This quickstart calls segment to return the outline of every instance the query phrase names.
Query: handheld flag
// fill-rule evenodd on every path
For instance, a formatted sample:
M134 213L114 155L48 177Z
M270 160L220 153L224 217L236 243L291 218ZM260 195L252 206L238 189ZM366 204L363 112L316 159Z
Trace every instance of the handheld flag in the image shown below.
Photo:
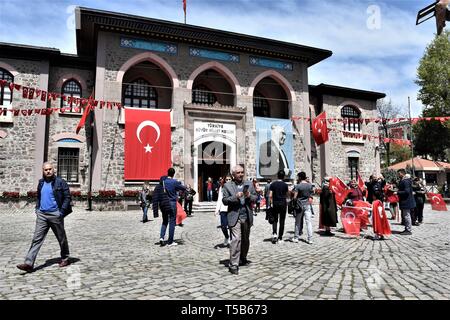
M439 211L447 211L447 208L445 203L441 195L442 194L428 193L427 194L428 200L430 201L432 208L432 210Z
M348 189L346 184L340 179L337 177L333 177L330 179L329 186L330 184L330 189L335 195L336 203L338 206L342 206L342 204L345 200L350 190Z

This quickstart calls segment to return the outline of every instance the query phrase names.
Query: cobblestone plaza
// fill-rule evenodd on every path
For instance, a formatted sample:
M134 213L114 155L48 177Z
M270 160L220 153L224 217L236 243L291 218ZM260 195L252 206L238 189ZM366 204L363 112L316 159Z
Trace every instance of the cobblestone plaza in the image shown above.
M289 240L293 237L294 219L289 215L286 219L284 243L275 245L270 242L271 227L264 219L265 215L262 211L255 219L250 238L249 266L241 267L239 276L230 274L226 266L229 258L229 249L222 247L223 235L216 225L216 217L211 213L198 213L186 219L183 227L176 227L175 240L179 245L174 247L160 247L158 242L161 218L154 219L146 224L140 223L141 211L112 212L88 211L78 208L64 220L73 263L69 267L58 268L59 247L55 237L50 231L36 261L36 271L26 274L15 267L22 262L31 242L35 221L34 211L31 206L21 210L2 212L0 251L0 299L158 299L227 300L231 299L266 300L340 299L445 300L450 299L449 213L432 211L426 204L423 225L413 228L413 236L402 236L397 233L404 229L396 222L391 222L393 233L386 241L370 240L371 228L367 232L368 237L354 238L336 230L334 237L324 237L315 232L313 246L304 242L294 243ZM316 214L313 218L313 227L317 232L319 207L315 207Z

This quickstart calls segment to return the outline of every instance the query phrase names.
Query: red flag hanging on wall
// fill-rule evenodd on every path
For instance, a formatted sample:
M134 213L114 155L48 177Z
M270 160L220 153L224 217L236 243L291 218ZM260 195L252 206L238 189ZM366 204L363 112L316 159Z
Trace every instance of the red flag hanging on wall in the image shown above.
M93 96L92 93L88 100L88 104L85 108L84 112L76 129L76 134L78 134L82 127L84 127L87 117L93 107L92 106Z
M313 120L312 125L312 131L313 137L317 145L320 145L328 141L328 132L326 118L326 112L323 112Z
M439 211L447 211L447 208L445 202L442 197L441 194L429 193L427 193L428 200L430 201L432 208L432 210Z
M171 138L170 115L169 110L144 109L127 109L125 111L125 166L124 171L126 180L158 180L162 175L166 174L168 169L172 166L171 157Z

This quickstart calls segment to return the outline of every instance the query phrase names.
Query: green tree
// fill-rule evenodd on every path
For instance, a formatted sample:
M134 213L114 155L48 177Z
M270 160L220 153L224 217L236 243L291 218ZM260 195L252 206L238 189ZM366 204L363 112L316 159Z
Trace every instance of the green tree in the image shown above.
M395 144L392 144L391 149L391 154L392 164L394 164L405 161L411 159L411 150L410 146L403 146Z
M417 78L416 82L420 87L418 98L425 107L422 117L437 117L450 116L450 31L445 31L440 36L436 36L432 42L427 48L424 55L421 59L417 72ZM431 157L434 160L447 160L448 149L450 148L450 121L443 123L433 120L431 121L420 121L413 127L414 135L414 153L419 155Z

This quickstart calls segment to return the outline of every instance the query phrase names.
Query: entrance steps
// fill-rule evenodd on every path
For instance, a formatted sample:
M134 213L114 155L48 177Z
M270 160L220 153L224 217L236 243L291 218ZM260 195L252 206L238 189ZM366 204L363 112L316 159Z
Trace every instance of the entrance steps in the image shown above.
M211 213L214 213L216 207L216 203L218 203L214 201L212 202L194 202L193 205L193 210L192 208L193 214Z

